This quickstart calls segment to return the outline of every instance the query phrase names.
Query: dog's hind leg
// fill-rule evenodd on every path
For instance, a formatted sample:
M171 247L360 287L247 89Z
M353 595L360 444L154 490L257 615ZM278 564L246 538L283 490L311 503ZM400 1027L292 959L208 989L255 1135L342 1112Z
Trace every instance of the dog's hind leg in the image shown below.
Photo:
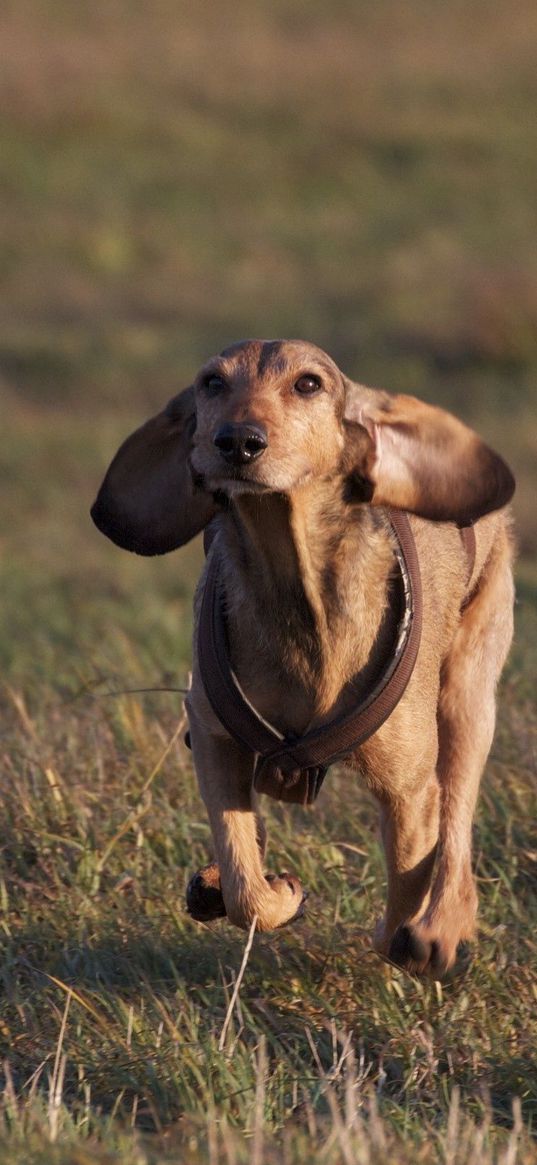
M264 825L256 813L253 786L254 756L228 736L211 734L197 717L190 699L187 703L193 755L201 794L206 806L212 831L217 864L195 874L187 890L187 905L192 916L203 921L226 915L230 921L247 930L257 915L257 930L273 930L301 915L305 896L299 881L293 874L264 875L262 862L265 843Z
M443 974L454 962L459 942L473 937L477 908L477 897L471 865L471 844L472 822L482 772L491 746L495 723L495 689L512 637L513 584L510 563L509 534L504 530L496 542L481 579L478 591L463 614L449 655L444 665L438 712L439 752L437 767L441 801L438 851L430 898L422 916L400 927L393 938L389 952L394 961L420 972L428 970L437 975Z

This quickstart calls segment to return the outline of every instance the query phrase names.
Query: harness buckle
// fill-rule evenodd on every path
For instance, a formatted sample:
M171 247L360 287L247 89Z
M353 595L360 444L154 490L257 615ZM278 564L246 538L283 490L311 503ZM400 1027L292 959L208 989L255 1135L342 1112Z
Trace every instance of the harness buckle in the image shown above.
M254 777L254 787L257 792L263 793L283 802L309 806L314 803L319 793L329 766L325 765L318 765L302 769L282 770L275 760L260 757L257 762Z

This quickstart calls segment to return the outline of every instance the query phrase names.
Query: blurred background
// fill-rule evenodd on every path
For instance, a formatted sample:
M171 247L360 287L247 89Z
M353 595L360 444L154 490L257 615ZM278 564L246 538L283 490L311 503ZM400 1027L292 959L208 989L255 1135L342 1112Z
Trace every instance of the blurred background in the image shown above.
M102 668L108 636L142 624L160 659L164 627L188 654L189 594L199 559L197 547L156 563L132 559L107 544L89 522L88 510L105 467L122 437L190 380L200 363L226 343L247 336L303 336L329 351L346 373L367 383L416 394L456 410L502 451L515 468L519 485L516 503L524 585L532 592L537 536L535 509L537 290L536 8L532 1L336 0L199 0L195 5L169 0L99 0L76 6L64 0L7 0L0 23L4 60L1 78L2 288L0 359L2 422L0 519L4 546L1 662L33 676L44 666Z

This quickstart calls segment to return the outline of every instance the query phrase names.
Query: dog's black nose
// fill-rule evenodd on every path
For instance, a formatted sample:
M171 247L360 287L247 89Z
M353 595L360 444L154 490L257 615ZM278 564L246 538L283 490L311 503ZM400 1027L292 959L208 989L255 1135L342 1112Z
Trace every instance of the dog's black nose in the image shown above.
M266 434L259 426L227 423L219 428L214 438L214 444L226 462L235 465L244 465L258 458L265 450L268 444Z

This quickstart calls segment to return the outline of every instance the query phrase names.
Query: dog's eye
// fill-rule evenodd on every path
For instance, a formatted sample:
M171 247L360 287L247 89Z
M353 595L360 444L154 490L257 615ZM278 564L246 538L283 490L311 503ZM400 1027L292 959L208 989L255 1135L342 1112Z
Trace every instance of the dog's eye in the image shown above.
M311 374L304 374L299 377L294 386L295 391L303 395L310 395L320 390L322 386L320 378Z
M218 392L226 387L226 382L222 377L216 374L209 374L204 381L204 386L213 392Z

